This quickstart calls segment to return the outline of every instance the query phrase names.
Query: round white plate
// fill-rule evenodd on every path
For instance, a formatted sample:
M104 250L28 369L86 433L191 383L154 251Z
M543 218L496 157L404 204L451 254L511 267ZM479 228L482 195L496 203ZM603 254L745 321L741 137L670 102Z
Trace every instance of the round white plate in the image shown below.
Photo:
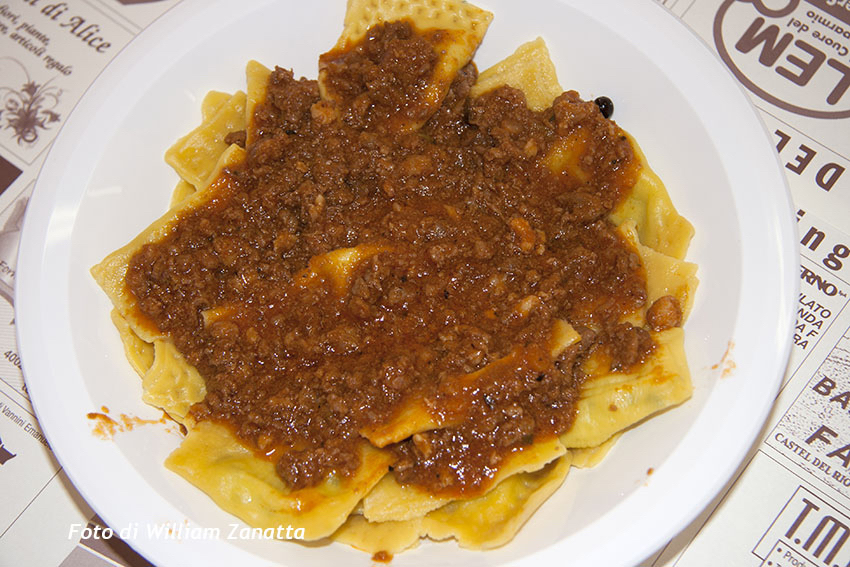
M489 552L465 552L452 543L424 544L395 558L393 565L541 565L569 560L571 567L634 565L664 544L691 521L724 486L757 437L773 401L789 353L798 264L789 194L769 137L743 92L695 36L653 1L575 0L527 2L480 0L496 17L475 59L483 69L539 34L547 41L564 87L578 90L586 100L604 94L615 100L615 119L638 140L681 211L697 228L688 259L699 263L700 289L686 329L686 346L695 385L694 399L628 432L601 466L573 473L508 546ZM236 520L161 464L181 438L163 425L140 426L106 441L94 436L87 414L108 407L111 414L157 419L161 413L141 403L140 381L128 365L109 317L110 304L89 275L89 268L129 240L165 211L177 177L161 160L165 148L200 122L199 103L206 91L244 89L243 68L249 59L293 68L296 74L315 78L318 56L334 44L341 28L345 2L185 0L139 36L107 68L72 113L50 152L29 208L21 244L16 302L19 337L28 387L41 424L59 460L79 491L114 530L123 530L134 547L157 565L370 565L370 557L341 545L312 546L226 537ZM157 532L157 526L218 528L218 538L212 530Z

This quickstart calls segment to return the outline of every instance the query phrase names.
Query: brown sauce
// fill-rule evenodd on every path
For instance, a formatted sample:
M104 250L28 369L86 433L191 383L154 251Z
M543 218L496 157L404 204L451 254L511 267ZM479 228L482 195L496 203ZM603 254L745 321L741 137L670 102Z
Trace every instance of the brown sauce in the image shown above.
M399 23L375 27L362 45L328 56L326 83L335 94L332 103L320 97L317 81L294 78L291 72L277 67L269 79L267 100L255 112L245 164L224 173L227 190L214 202L184 216L166 240L145 246L132 260L125 280L141 311L169 336L206 380L208 396L191 410L195 419L228 423L241 439L276 462L278 474L294 488L314 485L330 475L349 475L357 468L362 429L386 421L413 399L426 405L437 421L457 424L418 434L392 445L396 479L442 493L475 494L485 487L507 454L570 428L582 378L578 364L595 349L608 349L616 369L638 364L653 347L647 331L618 321L645 303L645 277L636 252L617 234L606 216L634 183L639 166L625 135L590 102L582 101L575 92L564 93L544 112L528 110L522 92L505 86L472 100L467 95L478 74L472 63L461 71L440 107L417 131L398 131L396 117L423 119L422 110L405 105L432 73L435 57L428 38ZM302 286L301 277L311 258L334 250L372 243L384 250L360 263L344 291L321 279ZM557 142L579 134L587 142L577 161L585 175L552 172L543 159ZM553 360L544 349L554 320L568 320L583 338ZM205 324L205 312L225 306L213 323ZM460 378L487 367L471 385ZM490 364L511 355L511 364Z
M185 429L182 425L175 422L164 412L160 418L156 420L146 419L123 413L119 414L116 419L109 415L109 409L105 406L101 406L101 412L88 412L86 416L92 424L92 433L97 437L104 440L110 440L114 437L116 433L131 431L141 426L156 424L171 425L176 426L185 436ZM174 430L169 428L169 432Z

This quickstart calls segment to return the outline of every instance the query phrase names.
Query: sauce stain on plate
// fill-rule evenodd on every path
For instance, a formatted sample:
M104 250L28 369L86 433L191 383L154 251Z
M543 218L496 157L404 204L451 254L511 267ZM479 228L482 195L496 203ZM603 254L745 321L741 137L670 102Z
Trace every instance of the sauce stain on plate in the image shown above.
M103 440L111 440L116 433L131 431L140 426L155 424L162 424L167 426L166 431L170 433L180 432L181 434L185 434L183 426L171 420L164 411L158 420L145 419L135 416L123 413L119 414L116 420L109 415L109 410L106 406L102 406L100 412L89 412L86 416L92 423L92 434L97 437Z
M736 369L736 364L732 357L732 353L734 346L734 342L730 340L724 353L720 361L710 367L713 370L721 369L721 378L726 378L731 376Z

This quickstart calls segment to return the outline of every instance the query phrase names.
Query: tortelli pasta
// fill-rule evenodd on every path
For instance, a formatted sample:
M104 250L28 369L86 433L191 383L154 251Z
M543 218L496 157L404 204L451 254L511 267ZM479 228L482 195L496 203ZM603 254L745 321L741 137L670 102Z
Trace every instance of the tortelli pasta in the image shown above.
M627 428L691 396L682 327L696 293L696 266L683 260L694 229L677 211L634 140L573 91L563 92L543 39L534 39L480 75L470 62L493 16L461 0L350 0L338 44L319 58L319 80L296 80L288 71L248 62L246 92L210 92L202 102L202 123L167 150L166 160L180 176L169 211L91 271L114 305L112 316L133 369L142 377L144 399L187 427L188 434L164 464L254 528L301 527L306 540L336 540L371 553L397 553L425 539L454 539L463 547L486 549L506 544L572 468L594 466Z

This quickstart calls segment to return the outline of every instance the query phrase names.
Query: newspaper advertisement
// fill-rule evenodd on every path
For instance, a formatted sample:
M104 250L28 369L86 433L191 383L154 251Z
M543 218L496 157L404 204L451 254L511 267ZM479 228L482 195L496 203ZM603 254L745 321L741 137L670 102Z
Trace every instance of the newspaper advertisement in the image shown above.
M832 567L850 562L850 373L850 221L850 83L850 3L840 0L739 1L735 0L665 0L662 4L703 39L747 91L773 138L795 201L801 259L801 280L791 356L783 385L762 436L733 480L699 519L644 565L687 567L724 565Z
M119 564L135 566L149 564L119 540L98 540L68 533L72 525L96 525L100 521L75 490L51 452L47 441L40 429L29 400L15 338L14 291L17 249L27 203L44 159L63 122L102 70L134 37L175 4L177 0L74 0L59 2L44 0L8 0L0 2L0 322L0 486L0 565L56 565L93 567Z

